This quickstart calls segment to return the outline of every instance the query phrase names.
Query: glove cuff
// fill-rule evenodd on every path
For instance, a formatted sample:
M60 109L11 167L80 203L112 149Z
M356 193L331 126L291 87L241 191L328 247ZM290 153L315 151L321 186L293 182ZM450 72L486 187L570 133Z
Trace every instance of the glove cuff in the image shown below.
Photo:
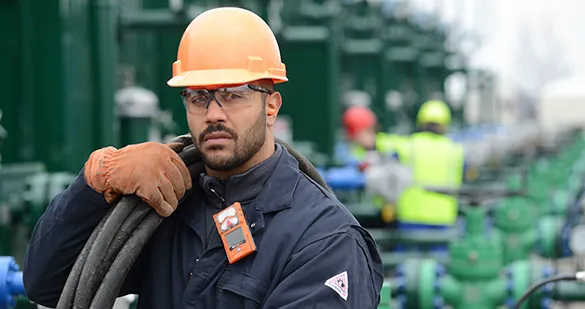
M112 191L109 182L110 176L113 169L120 154L120 151L113 147L106 147L101 149L100 149L93 152L85 165L85 171L84 175L87 183L91 187L96 191L102 193L106 192L108 190Z

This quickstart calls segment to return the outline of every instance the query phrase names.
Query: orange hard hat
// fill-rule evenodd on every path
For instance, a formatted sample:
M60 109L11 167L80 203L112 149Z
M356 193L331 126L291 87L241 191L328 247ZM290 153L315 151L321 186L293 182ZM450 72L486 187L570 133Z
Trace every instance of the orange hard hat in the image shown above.
M173 77L166 83L172 87L201 87L219 85L235 85L248 83L252 81L264 79L271 79L276 83L288 82L285 66L281 61L279 46L273 33L264 20L254 13L241 8L223 7L209 10L197 16L188 26L183 34L178 50L177 59L173 64Z
M350 138L354 136L362 130L371 128L377 123L377 119L375 115L368 107L360 106L353 106L348 109L344 112L343 119L343 124L347 133Z

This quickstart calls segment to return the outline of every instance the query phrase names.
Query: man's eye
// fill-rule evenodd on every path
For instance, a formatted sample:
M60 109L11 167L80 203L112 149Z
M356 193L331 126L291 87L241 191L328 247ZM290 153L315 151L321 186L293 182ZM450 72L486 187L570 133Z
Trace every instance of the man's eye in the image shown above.
M243 97L235 93L229 93L228 96L229 99L238 99Z
M206 100L206 98L201 96L193 96L190 98L190 102L193 103L198 103L205 102Z
M207 104L207 99L206 97L198 96L191 96L193 97L189 98L189 102L191 105L198 106L198 107L203 106Z
M228 101L233 100L237 100L243 98L243 96L237 93L233 92L225 92L220 94L223 100L227 100Z

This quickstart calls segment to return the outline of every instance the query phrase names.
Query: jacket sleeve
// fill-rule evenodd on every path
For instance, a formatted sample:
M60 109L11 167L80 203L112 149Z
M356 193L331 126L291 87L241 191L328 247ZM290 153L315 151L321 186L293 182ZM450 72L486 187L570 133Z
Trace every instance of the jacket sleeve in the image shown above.
M37 223L32 233L29 245L24 259L23 279L27 296L30 300L39 304L53 308L57 305L60 295L69 274L77 258L89 237L102 218L113 205L108 204L101 193L95 191L84 182L83 169L67 189L52 199L48 207ZM131 270L122 290L131 293L136 290L137 281L136 270Z
M339 233L321 239L309 244L293 255L284 270L282 279L274 290L266 299L263 309L323 308L374 309L378 307L383 279L383 270L379 254L372 240L364 242L360 235L354 235L350 233Z

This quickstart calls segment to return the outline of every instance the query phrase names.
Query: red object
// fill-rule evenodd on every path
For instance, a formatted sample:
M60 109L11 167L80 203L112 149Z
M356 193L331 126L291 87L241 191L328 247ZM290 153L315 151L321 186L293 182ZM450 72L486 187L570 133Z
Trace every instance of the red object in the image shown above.
M369 108L360 106L354 106L346 110L343 116L343 124L349 138L352 138L362 130L371 128L377 123L377 119L375 115Z
M358 167L359 171L363 172L369 167L369 163L365 162L363 162L358 165Z

